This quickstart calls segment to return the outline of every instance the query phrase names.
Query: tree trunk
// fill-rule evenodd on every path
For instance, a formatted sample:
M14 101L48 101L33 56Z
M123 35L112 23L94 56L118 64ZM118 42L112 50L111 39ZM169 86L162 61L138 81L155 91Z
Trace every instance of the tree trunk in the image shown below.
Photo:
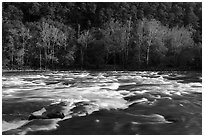
M115 66L116 68L116 54L114 50L114 70L116 70Z
M139 51L138 55L139 67L140 69L141 63L141 46L139 42L139 50L137 51Z
M85 56L84 60L85 64L85 69L87 66L86 67L87 62L86 64L87 60L87 48L88 42L86 42L85 49L85 53L84 51Z
M83 68L83 64L84 60L83 55L83 50L81 46L80 50L81 58L81 70Z
M83 67L83 54L82 45L80 48L81 62L81 70ZM77 39L79 39L80 35L80 24L78 24L78 28Z
M151 41L148 41L147 50L146 63L147 67L149 64L149 57L150 47Z
M54 42L53 44L53 51L52 64L52 68L54 68Z
M128 34L127 41L126 45L127 43L126 48L125 62L125 68L126 66L128 61L129 51L129 46L128 48L129 44L130 35L131 27L131 23L132 17L130 17L128 24Z
M147 50L146 63L147 67L149 63L149 47L148 45Z
M126 54L125 61L125 69L127 67L128 61L128 57L129 53L128 50L128 42L127 44Z
M46 70L47 60L47 48L45 46L44 50L45 58L45 68Z
M41 48L40 50L40 69L41 71L42 61Z
M14 52L12 48L12 69L14 64L13 61L14 63Z
M122 50L121 55L122 64L122 68L124 71L124 68L125 64L124 66L125 60L125 54Z
M23 36L23 41L22 46L23 44L23 49L22 62L22 66L24 66L24 61L25 51L25 47L24 38Z

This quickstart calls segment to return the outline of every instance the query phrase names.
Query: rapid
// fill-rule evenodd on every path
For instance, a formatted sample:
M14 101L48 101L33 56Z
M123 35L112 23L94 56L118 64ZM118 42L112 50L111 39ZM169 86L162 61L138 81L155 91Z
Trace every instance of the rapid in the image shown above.
M127 134L151 135L156 134L168 135L177 134L202 134L202 75L198 72L163 72L141 71L109 71L105 72L87 71L52 71L50 72L37 72L3 73L2 80L2 134L57 134L93 134L97 135L112 134L116 135ZM30 114L42 115L44 113L54 112L59 111L64 114L64 118L39 119L27 120Z

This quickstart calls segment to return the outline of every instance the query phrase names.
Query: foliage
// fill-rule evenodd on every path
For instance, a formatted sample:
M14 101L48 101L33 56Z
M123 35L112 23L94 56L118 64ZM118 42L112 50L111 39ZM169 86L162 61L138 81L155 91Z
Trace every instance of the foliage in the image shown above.
M100 68L106 65L120 66L123 69L137 69L154 67L167 68L186 68L201 69L202 56L201 52L202 46L202 2L141 2L113 2L109 3L103 2L71 2L67 3L53 2L2 2L2 62L3 68L17 69L28 68L41 69L45 68L54 69L66 69L70 67L83 68Z

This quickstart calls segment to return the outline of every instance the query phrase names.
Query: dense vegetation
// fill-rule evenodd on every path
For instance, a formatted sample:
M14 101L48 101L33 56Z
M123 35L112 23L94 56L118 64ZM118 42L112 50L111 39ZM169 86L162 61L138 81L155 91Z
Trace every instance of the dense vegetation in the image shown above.
M83 2L69 3L52 2L48 3L37 2L17 3L10 3L4 2L2 9L2 61L3 69L68 69L72 68L95 69L130 69L134 70L141 69L157 68L162 69L201 69L202 65L202 3L177 3L173 2L157 3L142 2L128 3L125 2L121 3L95 3L91 2L87 3Z

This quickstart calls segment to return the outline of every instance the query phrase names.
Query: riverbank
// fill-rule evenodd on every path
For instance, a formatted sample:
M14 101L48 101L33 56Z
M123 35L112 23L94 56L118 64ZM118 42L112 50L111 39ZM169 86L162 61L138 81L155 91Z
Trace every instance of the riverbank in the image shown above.
M73 68L69 68L67 69L2 69L2 73L9 73L26 72L41 72L58 71L158 71L171 72L176 71L181 72L179 71L194 72L198 72L202 73L202 69L192 69L176 68L150 68L134 69L123 69L119 68L113 69L114 68L108 69L110 68L94 69L87 69Z

